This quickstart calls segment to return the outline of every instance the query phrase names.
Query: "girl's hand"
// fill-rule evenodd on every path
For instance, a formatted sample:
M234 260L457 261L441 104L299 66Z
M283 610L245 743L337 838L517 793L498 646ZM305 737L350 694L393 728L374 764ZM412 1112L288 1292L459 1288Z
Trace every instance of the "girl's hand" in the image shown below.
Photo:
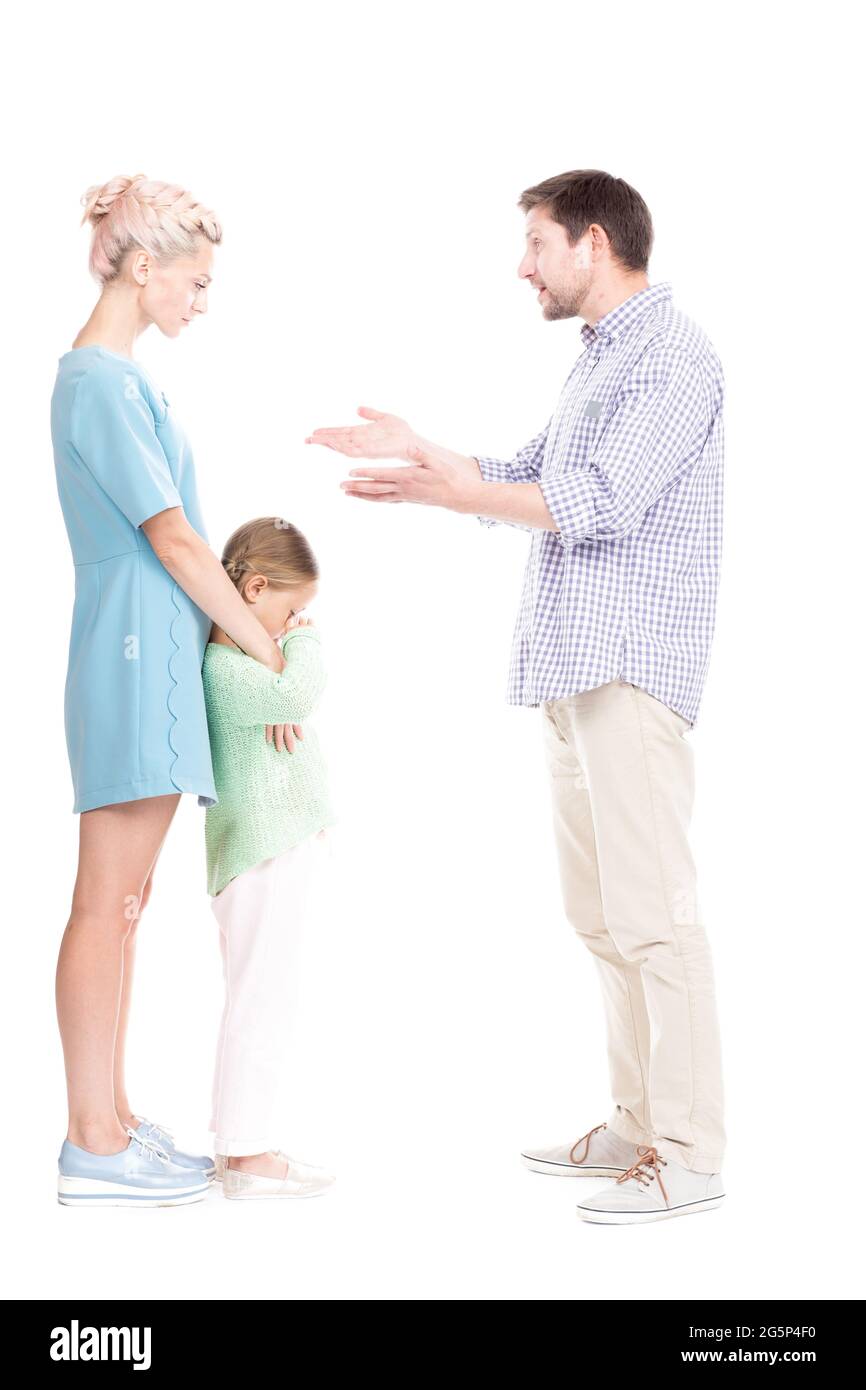
M300 724L265 725L266 742L272 742L278 751L294 752L294 737L303 738L302 728ZM284 636L289 629L298 626L312 625L312 619L301 615L294 614L288 620L280 636Z
M265 731L266 741L272 742L278 751L294 752L294 739L293 734L298 738L303 738L302 728L300 724L278 724L276 725L265 725Z
M311 625L313 620L294 613L286 622L283 628L274 640L278 643L287 635L288 631L295 627L300 626Z

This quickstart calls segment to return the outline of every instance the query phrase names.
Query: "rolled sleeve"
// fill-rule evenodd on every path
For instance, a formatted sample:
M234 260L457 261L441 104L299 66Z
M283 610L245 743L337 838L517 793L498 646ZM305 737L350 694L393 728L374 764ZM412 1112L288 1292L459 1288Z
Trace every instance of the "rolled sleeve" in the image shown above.
M557 526L555 534L564 546L570 546L582 539L594 539L595 512L592 495L592 486L583 473L561 476L556 475L539 478L539 485L547 507Z
M508 482L513 481L508 472L510 466L508 462L484 456L475 455L482 478L486 482ZM479 515L475 518L483 525L488 527L503 524L497 519Z
M657 500L691 468L700 456L711 425L704 379L699 362L683 350L664 346L649 349L634 366L619 391L610 417L585 468L538 479L547 507L558 526L557 537L566 549L580 542L620 538L635 530Z
M473 455L477 461L482 478L485 482L500 483L523 483L538 482L546 444L552 420L552 415L545 427L520 449L513 459L507 461L487 456ZM525 531L533 529L519 522L487 517L479 514L476 519L483 525L490 526L505 524Z

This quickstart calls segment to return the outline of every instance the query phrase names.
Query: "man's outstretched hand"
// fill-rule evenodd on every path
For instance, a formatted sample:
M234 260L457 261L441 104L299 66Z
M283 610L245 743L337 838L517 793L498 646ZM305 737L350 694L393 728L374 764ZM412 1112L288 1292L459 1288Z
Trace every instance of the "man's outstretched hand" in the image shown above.
M395 468L364 467L350 470L351 481L344 481L339 485L350 495L378 502L411 502L442 507L459 512L473 512L476 508L479 473L475 460L461 457L419 438L403 418L362 406L357 411L368 422L362 425L316 429L304 442L322 444L350 457L404 459L407 466Z
M304 442L322 444L351 457L408 459L407 449L416 437L407 422L399 417L362 406L357 411L368 423L364 425L316 429Z

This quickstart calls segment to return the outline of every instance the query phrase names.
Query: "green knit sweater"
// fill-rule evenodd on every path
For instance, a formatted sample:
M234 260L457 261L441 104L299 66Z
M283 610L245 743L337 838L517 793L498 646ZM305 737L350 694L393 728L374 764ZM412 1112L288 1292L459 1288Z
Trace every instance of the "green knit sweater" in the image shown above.
M318 632L311 624L290 629L279 645L288 664L280 676L234 647L211 642L206 645L202 673L215 785L219 803L206 809L205 827L208 893L215 897L234 876L335 823L327 783L327 772L315 731L307 722L325 683ZM302 723L304 736L295 740L294 752L279 751L265 737L265 724Z

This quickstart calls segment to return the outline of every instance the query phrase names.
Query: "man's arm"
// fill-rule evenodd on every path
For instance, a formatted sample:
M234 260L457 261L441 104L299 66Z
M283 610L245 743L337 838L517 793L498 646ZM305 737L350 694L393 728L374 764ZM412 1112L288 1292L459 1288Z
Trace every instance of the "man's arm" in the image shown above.
M539 476L547 438L552 418L543 429L519 451L513 460L506 461L486 456L464 455L420 436L410 435L411 440L422 452L427 462L443 464L456 471L462 481L459 510L465 513L482 512L477 518L484 525L509 524L525 530L541 527L556 530L556 523L548 510L538 485L530 480ZM365 470L371 477L393 477L397 471L391 469Z
M482 482L472 495L470 510L476 514L478 520L484 525L509 524L525 530L540 529L558 530L558 524L549 510L540 486L536 483Z
M636 363L619 390L611 416L594 447L589 468L548 478L541 484L548 507L555 518L559 542L567 549L579 542L622 538L638 528L649 508L691 468L701 454L712 422L704 373L698 360L678 347L651 346Z
M478 521L487 527L504 523L526 530L539 527L555 529L555 524L537 484L546 443L552 420L552 416L543 429L518 451L513 460L506 461L486 456L473 456L482 485L478 492L476 512Z
M649 349L634 367L619 392L612 415L595 446L588 468L540 479L538 484L512 483L482 484L477 502L473 498L473 510L553 531L566 549L579 542L619 538L636 529L651 506L700 456L712 419L702 370L697 360L680 349L663 346Z

